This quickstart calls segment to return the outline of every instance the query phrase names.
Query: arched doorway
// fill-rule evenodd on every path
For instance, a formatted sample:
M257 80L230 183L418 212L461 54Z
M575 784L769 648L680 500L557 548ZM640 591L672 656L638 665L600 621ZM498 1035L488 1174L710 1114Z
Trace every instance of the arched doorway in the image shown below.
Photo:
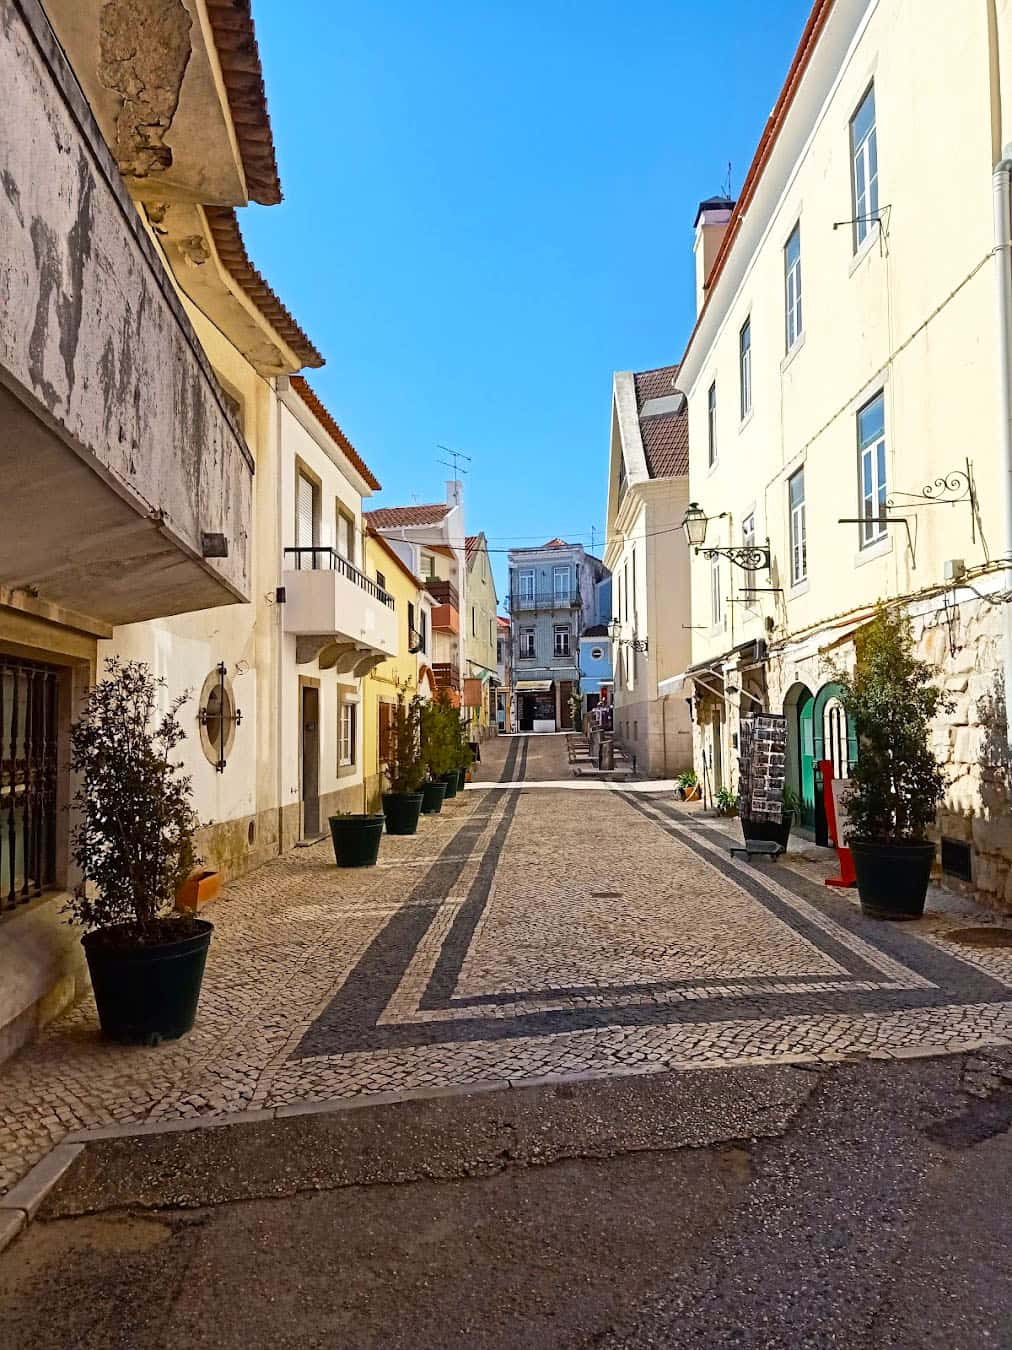
M786 783L801 799L800 825L811 830L815 825L815 753L813 720L814 700L811 689L799 682L791 686L784 699L783 710L787 720L787 750Z
M833 777L844 779L849 776L851 766L856 762L858 752L856 731L844 708L840 696L843 691L837 682L829 682L820 688L813 704L813 737L815 762L828 760L833 764ZM828 824L826 820L820 781L817 785L815 822L816 842L828 847L829 841Z

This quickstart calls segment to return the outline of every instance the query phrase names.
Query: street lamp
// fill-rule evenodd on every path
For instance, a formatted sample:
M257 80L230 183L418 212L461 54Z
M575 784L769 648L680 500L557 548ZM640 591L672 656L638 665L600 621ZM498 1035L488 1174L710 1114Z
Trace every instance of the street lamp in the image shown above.
M682 526L689 546L698 550L704 544L707 530L708 518L697 502L690 502L683 516Z
M612 619L609 625L609 634L612 641L618 645L626 645L634 651L645 653L648 651L648 638L639 639L635 637L631 638L625 638L621 636L621 624L617 617Z
M771 552L768 539L765 545L746 544L738 547L704 547L709 518L697 502L690 502L684 514L682 525L689 546L706 558L725 557L733 564L753 572L762 567L769 571L771 567Z

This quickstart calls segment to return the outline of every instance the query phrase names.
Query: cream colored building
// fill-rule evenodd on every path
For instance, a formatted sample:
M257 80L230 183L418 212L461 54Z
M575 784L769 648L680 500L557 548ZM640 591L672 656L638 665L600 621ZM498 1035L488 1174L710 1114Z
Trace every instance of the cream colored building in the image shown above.
M480 699L479 705L467 708L471 730L480 740L487 736L495 721L497 673L497 615L498 601L486 538L483 532L466 538L465 549L467 580L467 608L464 646L466 666L465 678L479 682L480 688L472 685Z
M612 640L612 667L614 682L614 734L640 769L654 777L672 776L692 766L691 722L681 677L690 662L689 558L681 523L688 501L688 430L684 396L675 393L676 365L636 373L616 372L613 387L605 565L612 575L612 602L617 635Z
M1012 5L1003 0L954 6L946 0L818 0L733 211L717 200L702 204L695 244L699 314L675 382L689 399L690 495L707 518L706 547L769 547L769 564L748 572L722 554L692 558L692 657L697 769L713 787L736 785L738 719L759 706L788 715L790 781L804 799L804 824L826 839L814 765L828 759L843 776L858 746L835 695L833 672L853 660L853 636L880 598L903 602L913 616L919 649L934 661L956 709L936 726L935 745L951 781L939 824L947 877L970 871L978 894L999 908L1012 905L1012 833L1006 789L1005 662L1012 541L1009 476L1009 333L1008 150L1012 137Z

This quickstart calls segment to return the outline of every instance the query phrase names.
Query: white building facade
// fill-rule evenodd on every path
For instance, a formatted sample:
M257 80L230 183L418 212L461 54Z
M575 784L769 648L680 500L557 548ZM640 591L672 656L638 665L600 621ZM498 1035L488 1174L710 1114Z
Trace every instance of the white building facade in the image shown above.
M1008 827L1006 687L1010 532L1008 156L1012 127L1012 5L951 5L939 0L817 0L736 205L704 202L695 229L699 315L675 382L689 402L690 496L707 519L705 551L692 556L692 688L696 766L711 790L736 786L739 719L761 707L788 717L788 780L802 798L802 825L826 842L818 764L843 777L859 746L837 698L835 672L853 664L854 636L883 598L910 613L920 653L932 661L955 706L935 727L935 748L950 782L938 823L943 874L998 908L1012 906L1012 832ZM732 554L748 547L762 551L747 571Z

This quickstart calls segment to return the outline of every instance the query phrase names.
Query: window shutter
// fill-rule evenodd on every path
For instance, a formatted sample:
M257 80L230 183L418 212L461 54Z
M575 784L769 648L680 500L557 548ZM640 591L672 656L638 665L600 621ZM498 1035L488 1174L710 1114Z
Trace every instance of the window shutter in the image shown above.
M381 763L388 763L391 758L394 706L385 702L380 702L378 706L379 716L379 758Z
M300 548L311 548L314 543L313 533L314 519L314 483L299 472L297 488L297 497L296 546ZM306 558L305 565L311 565L310 560Z

